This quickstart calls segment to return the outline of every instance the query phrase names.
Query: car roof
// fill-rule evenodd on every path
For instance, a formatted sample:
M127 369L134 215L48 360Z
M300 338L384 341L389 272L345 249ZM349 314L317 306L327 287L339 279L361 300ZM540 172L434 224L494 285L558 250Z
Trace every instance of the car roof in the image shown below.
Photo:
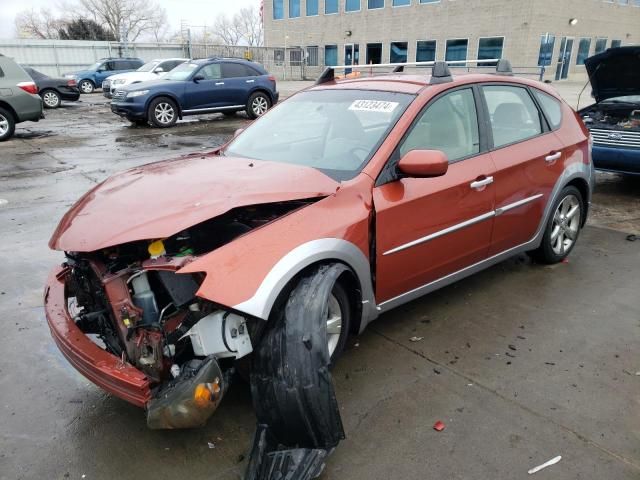
M430 87L446 84L452 87L459 85L488 82L489 83L503 82L510 83L518 83L538 88L557 97L557 93L547 85L539 81L517 76L480 73L453 73L452 80L443 83L431 84L431 75L408 74L402 73L400 74L386 74L364 77L336 79L310 88L309 90L336 89L350 89L375 90L402 93L417 94Z

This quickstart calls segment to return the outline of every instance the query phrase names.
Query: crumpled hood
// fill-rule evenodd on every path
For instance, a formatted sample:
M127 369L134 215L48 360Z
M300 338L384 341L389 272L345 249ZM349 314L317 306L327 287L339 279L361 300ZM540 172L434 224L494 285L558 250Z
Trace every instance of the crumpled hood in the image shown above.
M339 183L313 168L287 164L218 156L209 154L192 156L141 166L111 177L88 192L63 216L48 245L53 249L67 251L88 252L138 240L166 238L196 224L220 215L236 207L325 196L335 193Z
M618 96L635 95L640 95L640 46L625 46L627 47L612 48L586 59L585 65L591 84L594 96L597 102Z

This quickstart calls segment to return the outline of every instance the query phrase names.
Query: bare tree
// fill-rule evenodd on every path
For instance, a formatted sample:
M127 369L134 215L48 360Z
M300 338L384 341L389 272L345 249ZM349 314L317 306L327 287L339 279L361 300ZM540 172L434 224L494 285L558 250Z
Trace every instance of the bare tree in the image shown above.
M215 39L224 45L238 45L243 36L241 26L237 19L237 15L230 19L225 14L217 17L213 25L213 34Z
M86 10L86 14L91 15L95 21L102 24L120 40L124 40L122 33L126 31L127 40L134 41L143 34L158 31L160 25L166 24L166 11L153 1L143 0L79 0L80 5Z
M29 10L25 10L17 14L15 20L15 24L18 37L25 38L50 39L59 39L59 30L66 25L65 20L55 17L50 10L44 8L38 11L33 9Z
M234 21L237 25L245 42L250 46L263 46L263 25L262 16L258 9L252 6L241 9L234 17Z

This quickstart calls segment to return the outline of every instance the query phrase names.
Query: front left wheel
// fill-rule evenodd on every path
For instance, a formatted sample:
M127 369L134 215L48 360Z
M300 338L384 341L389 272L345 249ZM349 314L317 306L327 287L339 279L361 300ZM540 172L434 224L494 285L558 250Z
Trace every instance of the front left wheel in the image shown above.
M48 108L54 109L59 107L61 103L61 97L56 91L52 90L45 90L40 93L44 106Z
M174 101L165 97L161 97L153 100L150 104L148 110L148 117L152 124L161 128L167 128L173 126L176 122L178 118L178 109Z

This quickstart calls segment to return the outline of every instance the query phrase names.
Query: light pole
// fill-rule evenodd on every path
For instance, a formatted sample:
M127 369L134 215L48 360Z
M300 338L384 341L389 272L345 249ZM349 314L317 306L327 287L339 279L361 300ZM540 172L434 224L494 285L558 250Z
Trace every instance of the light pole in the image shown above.
M283 78L286 82L287 78L287 41L289 38L289 36L285 34L284 41L284 63L283 61L284 67L284 71Z

